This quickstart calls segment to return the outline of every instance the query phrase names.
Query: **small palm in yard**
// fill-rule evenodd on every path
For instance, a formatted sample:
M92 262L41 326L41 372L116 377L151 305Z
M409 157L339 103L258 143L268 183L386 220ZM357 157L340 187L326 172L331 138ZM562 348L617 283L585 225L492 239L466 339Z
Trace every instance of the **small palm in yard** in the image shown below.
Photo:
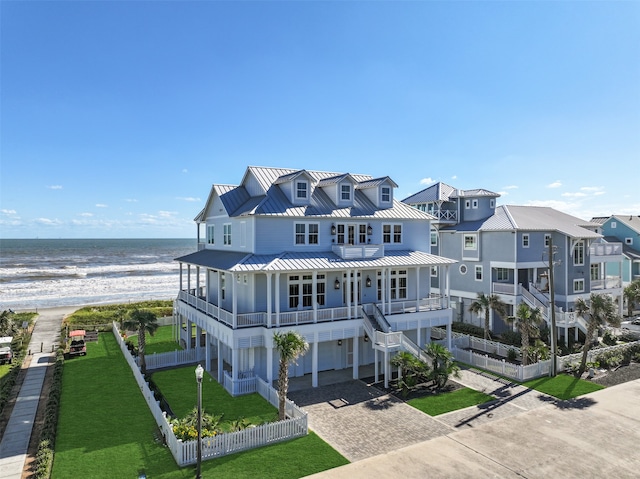
M145 350L146 340L146 333L148 333L152 336L159 327L156 316L152 311L141 309L133 309L124 320L122 327L126 330L136 330L138 333L138 352L140 359L140 364L142 375L146 374Z
M490 313L492 310L502 316L506 314L507 305L495 294L487 295L481 292L477 294L477 298L472 302L469 308L469 311L475 314L484 314L484 339L490 339Z
M434 383L436 390L440 390L445 386L451 375L457 378L460 378L460 369L456 364L452 353L446 348L440 344L433 342L426 347L425 352L432 360L432 369L428 376Z
M522 365L526 365L529 364L530 349L530 339L536 338L539 334L539 325L542 321L542 314L540 308L531 308L525 303L520 303L517 308L516 315L508 317L507 322L511 324L515 324L516 328L520 331L521 337Z
M308 349L308 344L304 338L297 332L293 331L287 331L289 332L275 333L273 337L275 347L278 352L280 357L279 362L278 385L279 409L279 419L283 421L286 417L285 412L285 403L288 390L288 368L291 363L295 363L298 357L304 354Z
M179 419L175 419L171 421L173 431L177 438L186 441L197 439L198 410L195 407L186 417ZM222 415L216 415L206 414L203 410L202 417L202 437L209 437L217 435L221 432L220 423L221 423Z
M398 380L398 385L401 389L403 397L406 398L410 390L416 386L420 377L426 377L429 371L428 365L417 357L406 351L401 351L394 356L390 362L392 366L400 369L400 376Z
M576 314L583 317L587 323L587 331L583 348L583 353L581 363L576 375L579 377L585 372L588 353L594 341L594 336L598 328L602 326L609 325L616 327L620 326L621 318L617 315L616 306L611 296L604 294L591 293L590 297L588 302L582 298L578 298L574 303Z

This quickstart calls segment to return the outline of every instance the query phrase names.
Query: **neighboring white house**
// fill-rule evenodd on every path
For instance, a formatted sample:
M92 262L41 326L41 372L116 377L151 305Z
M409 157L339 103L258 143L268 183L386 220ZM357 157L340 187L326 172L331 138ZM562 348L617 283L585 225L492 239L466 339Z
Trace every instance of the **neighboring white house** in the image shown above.
M290 370L291 377L311 374L313 387L318 386L318 372L351 368L356 379L359 366L375 364L376 377L380 371L388 380L390 355L401 349L413 350L430 342L430 327L446 327L450 346L452 313L449 303L449 267L456 261L430 254L429 233L432 216L394 199L395 183L389 177L375 178L366 175L258 167L248 167L239 186L214 185L204 208L195 219L198 226L198 251L180 258L180 292L175 304L177 332L187 346L191 348L193 329L197 338L204 337L207 371L217 362L217 370L212 373L222 382L225 376L234 383L254 373L270 382L277 377L278 358L273 343L273 333L294 330L303 334L311 348ZM438 288L431 287L431 276L440 278Z

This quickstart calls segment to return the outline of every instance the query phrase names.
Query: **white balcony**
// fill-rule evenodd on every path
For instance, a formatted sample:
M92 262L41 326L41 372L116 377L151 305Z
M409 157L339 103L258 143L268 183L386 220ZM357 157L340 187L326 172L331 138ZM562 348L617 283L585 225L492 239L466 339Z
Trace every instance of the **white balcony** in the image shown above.
M618 256L622 255L622 243L594 243L590 245L590 254L593 262L594 258L610 257L614 256Z
M360 244L356 245L341 244L337 245L333 245L332 250L335 254L346 260L350 259L379 258L384 257L384 245L380 244Z

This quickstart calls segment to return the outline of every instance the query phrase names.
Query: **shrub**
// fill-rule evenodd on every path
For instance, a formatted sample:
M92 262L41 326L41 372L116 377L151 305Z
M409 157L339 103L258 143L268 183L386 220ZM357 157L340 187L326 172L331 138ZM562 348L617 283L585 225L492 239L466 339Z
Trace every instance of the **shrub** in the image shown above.
M457 322L452 322L452 329L453 331L478 337L483 338L484 336L484 328L469 323Z
M517 353L515 349L511 348L510 348L507 353L507 359L511 362L515 362L517 358Z
M617 339L615 335L609 330L606 330L602 338L602 342L606 345L608 346L612 346L617 344Z
M516 346L521 346L522 342L521 332L510 331L506 331L500 334L500 338L503 343Z

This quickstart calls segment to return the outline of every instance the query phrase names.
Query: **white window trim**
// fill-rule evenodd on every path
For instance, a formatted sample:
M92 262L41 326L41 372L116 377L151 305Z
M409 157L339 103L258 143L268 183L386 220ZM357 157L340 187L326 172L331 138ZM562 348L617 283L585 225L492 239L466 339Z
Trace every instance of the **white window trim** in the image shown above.
M226 246L231 246L232 244L232 223L224 223L223 226L223 245Z
M573 260L573 265L576 266L584 266L585 262L585 253L586 255L584 241L580 241L578 242L577 242L574 249ZM582 252L582 261L580 262L576 262L576 251L577 253L579 247L581 248Z
M295 222L293 225L293 242L294 246L318 245L319 243L320 228L318 222ZM304 239L304 243L297 243L297 238L298 234L303 235ZM298 233L297 231L297 225L304 225L304 233ZM310 225L317 225L316 233L310 233ZM310 239L312 235L316 237L317 241L314 243L310 243Z
M547 247L549 246L550 238L551 240L551 235L549 234L545 234L544 237L544 246Z
M465 203L465 209L470 209L471 207L471 202L470 200L466 200Z
M613 221L610 224L611 228L613 229L617 228L617 222Z
M490 208L494 208L495 206L495 199L491 199L490 202Z
M341 183L338 191L339 197L339 201L342 202L351 202L353 197L353 188L351 184L347 183L343 183L342 185ZM344 198L342 194L348 193L348 198ZM346 187L348 190L348 192L342 189Z
M496 281L499 282L508 282L509 280L509 269L507 268L496 268ZM506 274L506 277L503 277L503 274Z
M628 245L633 245L633 238L628 237L630 238L625 238L625 244Z
M309 195L309 185L308 181L298 180L299 181L295 181L294 192L294 196L296 200L304 200L308 199ZM298 189L300 185L304 185L305 186L304 191L305 195L303 196L299 196L298 193L303 190Z
M473 199L472 202L472 209L477 209L479 205L479 203L477 199Z
M430 276L433 277L438 277L438 267L436 266L431 266L430 271Z
M207 228L207 244L215 245L215 225L208 225Z
M391 197L392 199L391 192L391 187L387 186L381 186L380 191L380 202L383 203L391 203ZM388 199L386 200L383 198L387 195L388 195ZM388 193L385 193L385 190L388 190Z
M523 234L522 237L522 248L529 248L530 246L530 235L528 234Z
M382 243L385 244L395 245L399 245L403 244L403 236L404 238L403 229L403 223L382 223ZM385 236L384 230L385 226L390 226L390 238L389 242L384 242L384 234ZM400 241L398 242L395 241L395 229L396 225L400 227Z
M476 265L474 269L474 279L477 281L483 281L483 269L482 265ZM480 278L478 278L478 273L480 273Z
M466 274L468 271L468 269L466 265L465 264L461 264L459 267L459 271L461 275L466 275Z
M585 284L585 283L584 279L574 279L573 282L573 287L574 293L579 293L584 292Z
M478 249L478 235L476 234L464 234L463 237L463 251L477 251ZM474 238L474 247L470 248L469 249L466 245L466 239L467 237Z
M433 246L438 246L438 234L437 230L435 230L430 232L430 245ZM434 240L435 238L435 242Z

